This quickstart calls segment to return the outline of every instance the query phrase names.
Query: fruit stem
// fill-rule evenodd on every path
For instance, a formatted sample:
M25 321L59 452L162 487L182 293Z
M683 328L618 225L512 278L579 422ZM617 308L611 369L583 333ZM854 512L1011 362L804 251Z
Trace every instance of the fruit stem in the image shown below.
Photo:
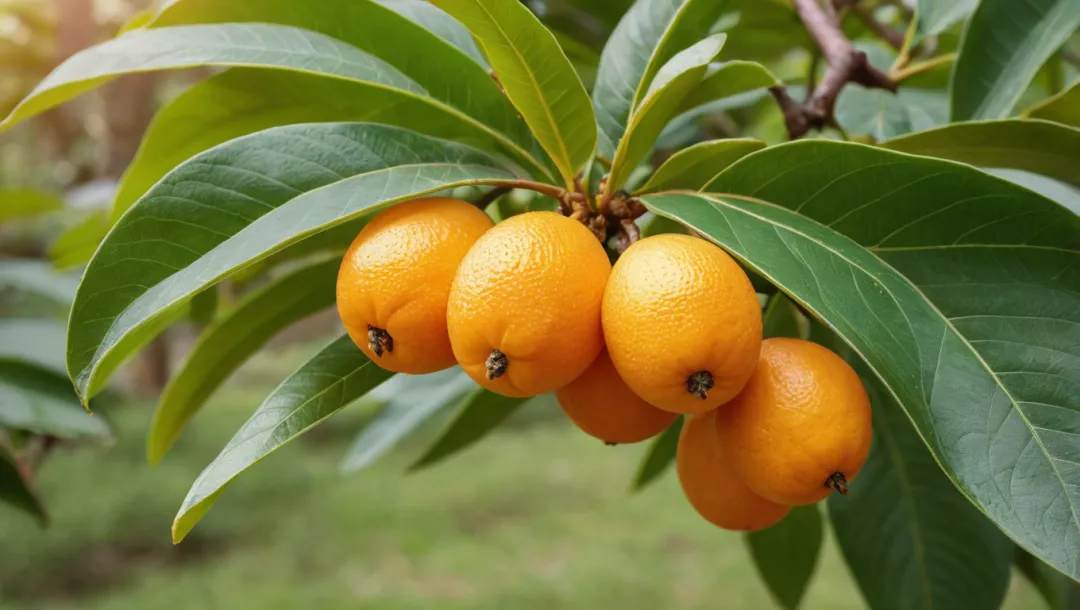
M368 338L369 348L379 357L383 356L384 351L389 352L393 352L393 339L389 333L384 329L375 327L369 324L368 327Z
M485 362L487 377L490 381L499 377L505 374L508 366L508 359L500 350L494 349Z
M707 399L707 392L713 388L715 384L714 376L709 372L703 370L694 373L687 378L686 385L687 391L692 394L703 400Z
M487 185L512 189L522 189L531 190L553 198L564 204L569 205L573 202L588 201L584 193L571 192L561 187L549 184L528 180L494 180L483 182Z
M824 485L826 487L838 492L842 495L847 495L849 491L848 484L845 476L840 472L835 472L827 478Z

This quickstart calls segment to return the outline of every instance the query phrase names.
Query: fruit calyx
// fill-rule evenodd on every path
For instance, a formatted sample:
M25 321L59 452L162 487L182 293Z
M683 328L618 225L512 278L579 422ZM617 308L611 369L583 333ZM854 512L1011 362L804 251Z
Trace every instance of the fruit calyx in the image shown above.
M702 370L692 374L687 378L686 385L687 391L692 394L703 400L707 399L707 392L713 388L715 384L714 376L708 371Z
M494 349L489 356L485 363L487 378L491 380L498 378L505 374L508 366L508 359L500 350Z
M826 479L824 486L838 492L842 495L847 495L849 491L847 479L841 472L835 472Z
M378 328L368 324L368 341L369 347L378 357L382 356L384 352L393 352L394 342L390 334L384 329Z

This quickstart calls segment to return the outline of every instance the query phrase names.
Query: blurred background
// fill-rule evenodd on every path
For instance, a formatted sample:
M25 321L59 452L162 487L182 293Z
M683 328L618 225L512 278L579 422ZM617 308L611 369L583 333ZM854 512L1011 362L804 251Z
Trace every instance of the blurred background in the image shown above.
M144 440L159 393L205 323L259 283L234 281L222 287L218 301L173 327L126 367L91 419L57 408L45 423L36 408L57 396L18 394L27 371L0 366L0 400L16 406L0 422L0 457L37 492L20 499L29 512L0 503L0 608L184 609L189 608L484 608L757 609L775 606L752 566L740 535L715 529L692 513L671 473L638 495L627 492L645 446L607 447L574 429L550 398L535 399L485 441L437 467L413 474L403 472L445 421L435 421L372 468L343 476L338 466L357 432L378 406L378 395L351 407L259 465L236 483L197 529L178 547L170 544L169 525L191 483L274 386L341 331L333 311L311 317L285 331L227 382L159 467L147 466ZM0 360L21 358L42 365L54 387L63 387L63 322L80 270L104 233L116 182L132 159L155 111L208 72L191 71L125 77L0 135ZM110 37L151 8L146 0L0 0L0 117L54 67L79 50ZM529 5L552 26L586 82L592 79L603 42L629 0L557 0ZM803 78L812 59L806 50L790 50L805 33L784 3L762 0L763 12L743 15L744 35L728 44L731 56L765 61L784 80ZM671 149L708 137L751 135L775 142L784 138L781 117L763 91L689 116L664 139ZM844 609L864 607L856 587L829 540L803 607ZM891 123L878 120L889 100L855 87L841 104L852 134L887 138ZM943 73L925 75L926 92L908 94L909 129L944 116ZM1014 578L1007 608L1040 608L1043 604L1023 578ZM945 32L939 44L956 44Z

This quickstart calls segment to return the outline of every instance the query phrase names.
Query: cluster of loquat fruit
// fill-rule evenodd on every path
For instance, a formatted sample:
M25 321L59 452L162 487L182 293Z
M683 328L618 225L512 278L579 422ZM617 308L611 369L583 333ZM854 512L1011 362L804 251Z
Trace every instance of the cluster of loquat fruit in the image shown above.
M835 490L843 494L866 460L872 435L869 399L855 371L840 357L818 344L796 339L763 339L760 303L747 275L725 251L699 238L665 233L633 243L612 266L604 248L584 224L552 212L528 212L495 225L483 211L465 201L432 197L408 201L381 212L361 231L344 256L337 283L337 307L348 334L373 361L387 370L411 374L431 373L459 364L474 381L496 393L520 398L553 391L565 413L585 432L610 444L639 442L661 433L681 415L687 416L676 448L676 470L687 499L704 518L724 529L754 531L774 525L794 506L819 502Z

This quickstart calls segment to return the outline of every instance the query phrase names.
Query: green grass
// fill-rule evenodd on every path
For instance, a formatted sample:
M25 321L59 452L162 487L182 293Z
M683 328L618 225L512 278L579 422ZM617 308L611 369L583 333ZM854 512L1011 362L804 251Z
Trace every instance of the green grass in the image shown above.
M671 473L639 496L625 492L643 447L607 447L574 430L560 417L528 412L479 445L431 469L406 476L401 471L424 447L414 440L371 469L345 477L337 475L336 464L367 412L352 408L263 462L234 484L186 542L175 548L169 542L169 525L188 487L266 392L232 388L207 407L159 468L145 467L143 437L151 415L149 405L127 407L113 414L120 441L112 449L82 448L64 450L52 457L40 482L53 513L54 525L44 532L12 510L0 506L0 607L16 609L176 610L235 609L516 609L757 609L774 607L750 562L739 535L718 530L698 518L682 498ZM863 608L862 602L833 542L829 542L803 608ZM1012 610L1042 607L1029 586L1016 577L1007 607Z

